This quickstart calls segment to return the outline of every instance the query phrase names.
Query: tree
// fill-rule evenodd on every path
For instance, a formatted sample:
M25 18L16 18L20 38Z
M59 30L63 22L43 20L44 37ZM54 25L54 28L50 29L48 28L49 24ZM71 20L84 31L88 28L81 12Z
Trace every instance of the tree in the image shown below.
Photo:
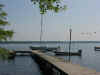
M0 4L0 41L4 41L7 40L7 39L12 37L13 33L13 31L5 29L6 24L7 25L10 25L7 20L7 13L4 11L3 10L4 5Z
M61 4L61 1L63 0L31 0L31 1L34 5L38 5L39 9L40 9L41 19L41 28L40 37L40 41L42 41L43 31L42 26L43 28L43 15L49 11L53 11L57 13L60 11L65 10L66 9L66 5Z
M66 9L66 5L61 4L61 1L63 0L31 0L34 5L38 5L38 6L40 10L40 14L44 14L48 11L53 11L57 13L58 12L61 10L65 10Z
M13 31L5 29L5 26L10 25L7 20L7 14L3 9L4 5L0 4L0 41L5 41L12 37L13 35ZM5 49L0 47L0 57L4 59L7 58L8 54L8 51Z

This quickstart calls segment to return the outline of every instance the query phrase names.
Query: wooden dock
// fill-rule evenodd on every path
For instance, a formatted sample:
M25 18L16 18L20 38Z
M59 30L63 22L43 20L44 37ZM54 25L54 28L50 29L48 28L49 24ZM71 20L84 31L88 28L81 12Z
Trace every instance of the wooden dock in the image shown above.
M32 51L23 51L19 50L21 51L13 51L16 53L32 53Z
M32 51L24 51L21 50L17 51L9 51L9 55L8 58L10 59L14 59L16 55L17 56L27 56L32 55Z
M47 54L40 52L42 51L32 51L33 55L34 58L39 65L41 69L42 71L43 69L43 72L47 75L100 75L100 72L96 72L95 70L89 69L85 67L83 67L77 64L73 64L69 62L65 62L62 60L56 57L45 55Z

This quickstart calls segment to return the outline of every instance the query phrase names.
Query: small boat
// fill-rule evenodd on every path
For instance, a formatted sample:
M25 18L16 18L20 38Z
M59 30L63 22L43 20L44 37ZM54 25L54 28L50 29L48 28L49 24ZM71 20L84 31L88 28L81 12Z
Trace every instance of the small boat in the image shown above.
M58 47L40 47L30 46L30 49L35 50L40 50L53 51L58 50Z
M30 49L35 50L43 50L47 48L45 47L40 47L30 46Z
M78 50L78 52L70 52L70 55L73 56L81 56L82 52L82 50ZM55 52L55 55L65 56L69 56L69 52Z
M100 51L100 47L99 46L95 46L94 49L96 51Z
M9 51L9 54L8 59L14 59L16 55L15 51Z

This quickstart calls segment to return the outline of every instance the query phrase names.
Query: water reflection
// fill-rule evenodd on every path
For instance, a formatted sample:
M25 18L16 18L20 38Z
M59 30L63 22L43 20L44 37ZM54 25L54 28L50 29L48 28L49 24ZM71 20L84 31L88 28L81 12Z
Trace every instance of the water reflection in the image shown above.
M39 68L38 67L38 66L30 56L16 56L14 60L5 61L1 61L0 59L0 75L41 75L40 72Z

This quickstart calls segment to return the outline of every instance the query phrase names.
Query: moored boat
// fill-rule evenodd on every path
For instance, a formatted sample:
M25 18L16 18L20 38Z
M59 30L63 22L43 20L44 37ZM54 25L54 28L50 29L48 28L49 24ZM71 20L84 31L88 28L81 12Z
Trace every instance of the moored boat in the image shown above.
M59 47L40 47L30 46L30 49L35 50L42 50L49 51L53 51L58 50Z
M82 50L78 50L78 52L69 52L71 53L67 52L55 52L55 55L66 56L67 55L68 57L70 53L71 56L81 56L82 54Z
M99 46L95 46L94 49L96 51L100 51L100 47Z

